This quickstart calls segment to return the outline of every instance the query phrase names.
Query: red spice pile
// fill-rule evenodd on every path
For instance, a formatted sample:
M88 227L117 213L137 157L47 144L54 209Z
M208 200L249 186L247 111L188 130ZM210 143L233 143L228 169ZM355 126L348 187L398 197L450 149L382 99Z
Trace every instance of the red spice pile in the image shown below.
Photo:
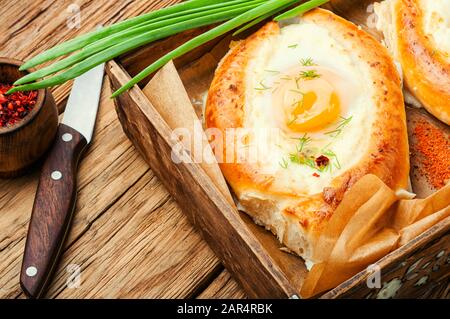
M37 100L37 91L21 92L17 92L6 96L6 92L12 88L12 85L0 84L0 128L6 127L15 124L27 116L31 111L35 105Z
M444 132L426 121L420 121L415 128L414 133L417 143L417 149L420 153L422 158L421 164L422 164L421 174L425 175L432 186L437 189L443 188L450 179L450 141Z

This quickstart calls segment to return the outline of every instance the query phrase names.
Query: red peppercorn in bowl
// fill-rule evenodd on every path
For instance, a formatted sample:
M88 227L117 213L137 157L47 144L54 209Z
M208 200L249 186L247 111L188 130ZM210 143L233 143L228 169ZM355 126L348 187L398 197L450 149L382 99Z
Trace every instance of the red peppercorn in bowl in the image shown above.
M18 60L6 58L0 58L0 178L6 178L15 177L24 173L43 156L54 140L58 124L58 112L53 97L49 91L42 89L37 91L23 92L19 92L8 95L6 93L15 81L27 73L18 70L23 62Z
M13 126L25 118L29 114L30 114L36 104L38 92L36 91L22 92L18 92L8 95L6 93L13 88L13 85L0 83L0 128L5 128Z

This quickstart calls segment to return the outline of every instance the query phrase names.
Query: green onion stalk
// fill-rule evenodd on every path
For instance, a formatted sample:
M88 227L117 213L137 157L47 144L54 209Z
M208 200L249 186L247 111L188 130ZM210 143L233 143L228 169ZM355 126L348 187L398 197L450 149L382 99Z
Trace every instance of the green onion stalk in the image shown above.
M324 4L330 0L310 0L279 15L279 13L297 4L300 0L190 0L117 23L80 36L56 46L34 57L21 66L21 70L25 70L67 55L69 56L48 66L26 75L14 83L15 87L8 92L27 91L51 87L64 83L81 75L100 64L108 61L137 48L184 31L213 24L222 23L216 27L192 39L164 56L147 67L112 95L113 98L128 90L145 78L153 73L173 59L177 58L202 45L231 31L235 30L234 34L240 33L270 17L275 16L274 21L280 21L301 15L314 8Z

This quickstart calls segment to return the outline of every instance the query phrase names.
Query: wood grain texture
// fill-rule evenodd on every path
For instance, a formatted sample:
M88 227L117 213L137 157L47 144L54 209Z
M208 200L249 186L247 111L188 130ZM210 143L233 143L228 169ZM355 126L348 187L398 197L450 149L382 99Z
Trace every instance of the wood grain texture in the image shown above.
M246 298L246 294L242 289L233 279L230 274L227 270L223 270L217 278L196 298L201 299L241 299Z
M57 277L50 293L61 298L93 298L100 295L107 298L181 298L190 297L195 294L197 286L208 279L210 273L214 273L220 263L195 231L188 223L186 218L161 185L152 172L147 171L121 198L96 221L91 226L89 231L70 247L61 266L61 272ZM64 268L72 264L79 265L82 269L81 277L82 283L78 289L65 289L67 278ZM114 230L104 224L105 219L114 225ZM95 254L89 251L94 247L98 247Z
M65 245L61 262L55 273L55 278L46 297L51 298L104 298L111 297L128 298L132 297L181 298L198 296L213 281L223 268L218 259L189 223L176 204L125 136L118 121L110 95L109 82L105 81L94 138L81 163L79 172L77 205L72 227ZM27 0L19 2L7 0L0 7L0 19L3 31L0 35L0 55L25 59L45 50L56 44L93 28L99 23L108 24L177 2L177 0L122 0L118 1L100 0L96 1L80 0ZM19 285L19 276L27 229L40 172L36 169L25 176L12 180L0 180L0 298L24 298ZM71 14L66 10L71 3L80 4L82 16L81 29L69 29L66 25L66 20ZM71 83L52 89L60 113L64 110ZM69 288L67 284L71 274L72 265L81 266L81 286Z

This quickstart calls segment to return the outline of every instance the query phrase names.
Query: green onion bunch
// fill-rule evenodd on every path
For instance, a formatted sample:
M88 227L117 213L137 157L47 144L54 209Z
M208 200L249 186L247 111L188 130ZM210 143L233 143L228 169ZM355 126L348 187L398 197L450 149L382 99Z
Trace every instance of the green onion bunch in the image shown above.
M194 38L170 52L143 70L129 82L111 96L116 97L132 87L170 61L206 43L231 31L236 30L235 35L272 16L276 15L301 1L298 0L188 0L176 5L155 11L111 25L83 35L58 45L36 56L22 65L21 70L25 70L67 55L65 58L25 76L14 83L15 87L8 92L27 91L56 86L75 78L95 67L116 57L153 42L187 30L218 23L223 23L216 27ZM330 0L311 0L275 17L275 21L292 18L329 1Z

